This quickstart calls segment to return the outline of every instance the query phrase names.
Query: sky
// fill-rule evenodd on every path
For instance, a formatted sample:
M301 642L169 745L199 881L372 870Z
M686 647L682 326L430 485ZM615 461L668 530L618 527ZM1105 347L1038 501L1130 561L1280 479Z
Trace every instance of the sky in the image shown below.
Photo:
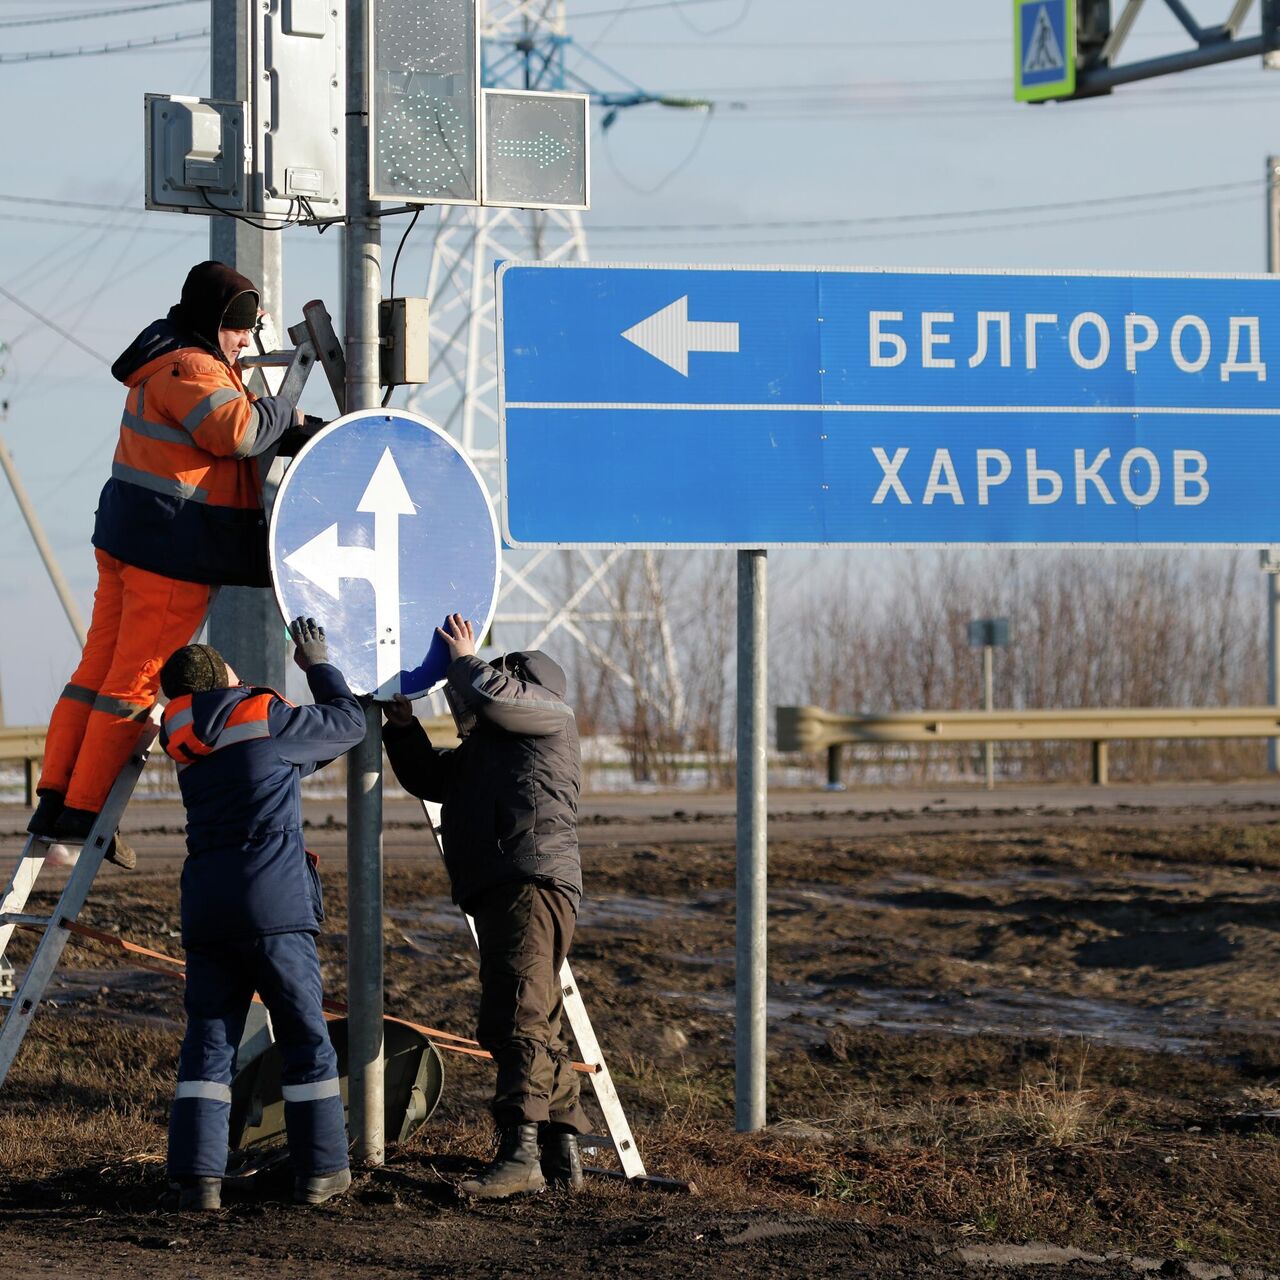
M570 64L598 86L712 100L709 112L646 106L623 112L606 135L593 134L592 208L584 217L592 258L601 261L1245 272L1265 269L1263 163L1280 145L1280 76L1252 59L1123 87L1107 98L1035 107L1012 101L1012 9L1006 0L629 0L569 0ZM14 60L22 56L197 34L209 25L206 0L0 0L0 117L6 121L0 160L0 428L86 619L96 576L90 543L94 508L114 449L123 394L107 367L140 329L168 309L190 265L208 255L205 219L143 211L143 92L208 93L209 59L206 36L105 55ZM0 486L0 686L7 723L43 723L79 652L11 495ZM337 311L337 238L295 228L285 233L286 313L319 294ZM1186 48L1188 39L1162 4L1145 7L1124 56L1129 60ZM430 218L422 218L400 261L398 292L425 291L431 248ZM1190 0L1206 25L1226 16L1228 0Z

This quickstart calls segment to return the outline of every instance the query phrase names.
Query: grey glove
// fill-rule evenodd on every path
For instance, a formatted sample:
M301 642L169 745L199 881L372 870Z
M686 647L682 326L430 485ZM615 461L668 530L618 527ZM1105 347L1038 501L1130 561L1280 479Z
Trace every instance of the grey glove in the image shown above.
M305 672L315 665L328 662L328 654L324 629L312 618L305 618L300 616L289 623L289 632L296 645L294 659L299 668Z

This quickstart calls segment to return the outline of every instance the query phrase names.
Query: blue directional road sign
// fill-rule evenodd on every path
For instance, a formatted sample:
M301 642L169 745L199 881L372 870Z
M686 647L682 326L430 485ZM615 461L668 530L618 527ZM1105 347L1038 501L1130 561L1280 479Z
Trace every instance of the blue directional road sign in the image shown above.
M504 535L511 545L671 545L761 547L794 544L1270 544L1280 540L1276 495L1280 471L1280 279L1268 276L1231 278L784 268L615 267L505 263L498 272Z
M352 413L328 425L305 445L286 474L273 507L270 534L275 593L284 618L314 616L326 629L330 653L355 692L386 699L396 692L417 698L442 683L448 661L447 648L434 631L454 611L473 620L482 636L492 620L498 590L499 546L495 514L479 473L446 433L423 417L401 410Z

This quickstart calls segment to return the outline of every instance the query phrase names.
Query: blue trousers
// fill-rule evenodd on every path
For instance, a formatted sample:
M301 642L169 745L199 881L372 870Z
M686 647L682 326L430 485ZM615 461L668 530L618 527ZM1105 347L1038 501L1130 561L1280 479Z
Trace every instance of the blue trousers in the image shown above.
M231 1090L235 1058L254 991L260 995L270 1014L274 1036L283 1059L282 1086L288 1143L294 1172L303 1176L328 1174L348 1167L348 1148L336 1058L321 1011L322 983L314 935L302 931L187 951L186 1009L188 1021L179 1061L178 1081L170 1118L168 1168L171 1177L202 1176L221 1177L226 1170Z

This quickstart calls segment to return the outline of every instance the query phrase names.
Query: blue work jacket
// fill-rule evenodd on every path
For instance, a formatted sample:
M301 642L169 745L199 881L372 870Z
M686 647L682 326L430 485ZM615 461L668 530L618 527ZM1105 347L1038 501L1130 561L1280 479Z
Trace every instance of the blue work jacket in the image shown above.
M238 687L175 698L166 708L161 733L162 748L179 764L179 783L187 814L187 856L181 875L181 924L183 945L189 947L295 931L318 932L323 916L319 877L303 843L300 780L363 740L365 715L336 666L318 663L306 673L316 705L294 706L270 690Z

